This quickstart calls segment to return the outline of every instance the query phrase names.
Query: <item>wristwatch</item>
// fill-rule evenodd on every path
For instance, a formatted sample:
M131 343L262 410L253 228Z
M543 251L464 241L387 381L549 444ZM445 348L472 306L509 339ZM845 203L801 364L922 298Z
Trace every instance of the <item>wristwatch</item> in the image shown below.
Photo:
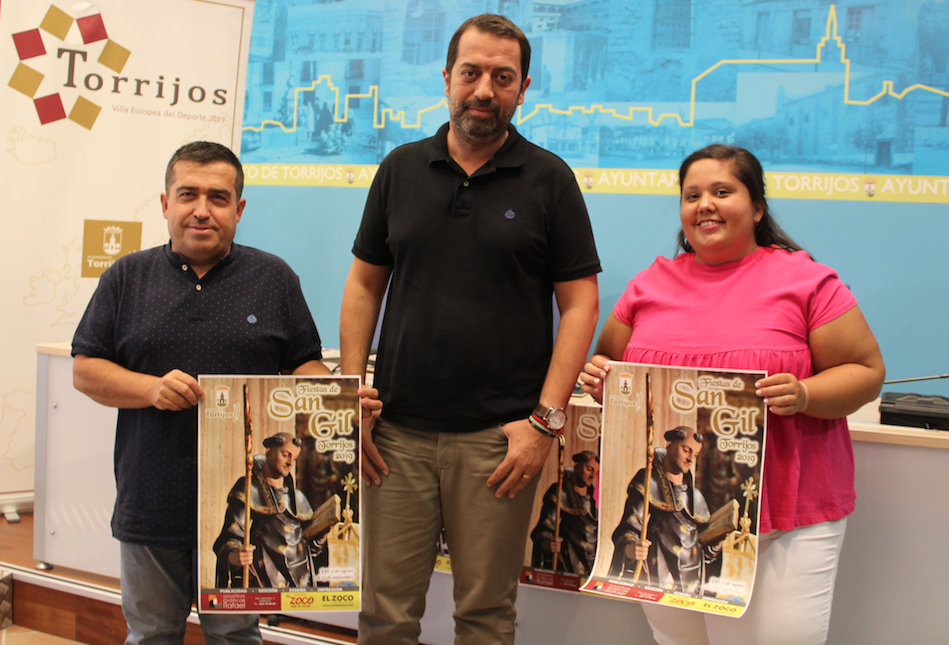
M549 408L539 403L534 409L533 414L537 417L553 432L560 432L565 426L567 417L564 410L560 408Z

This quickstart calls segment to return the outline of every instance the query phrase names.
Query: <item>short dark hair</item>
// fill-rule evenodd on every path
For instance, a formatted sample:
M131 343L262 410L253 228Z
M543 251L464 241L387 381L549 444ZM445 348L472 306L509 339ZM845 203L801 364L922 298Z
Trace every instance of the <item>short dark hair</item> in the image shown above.
M763 169L758 159L749 151L739 147L722 144L713 144L694 152L683 161L679 171L680 197L688 169L694 162L705 159L713 159L729 163L733 175L748 189L752 202L762 204L763 212L761 220L755 225L755 241L759 247L776 246L791 251L803 250L779 225L769 209L765 195L765 185ZM694 251L684 234L684 230L680 227L677 236L678 249L690 253Z
M244 182L244 175L241 163L236 155L228 148L220 143L205 141L195 141L182 146L173 154L166 168L165 181L165 192L169 191L175 179L174 165L180 161L189 161L204 165L217 162L225 162L234 167L236 172L235 183L235 191L237 200L241 198Z
M668 431L664 435L664 439L669 442L685 441L690 435L697 443L702 444L704 441L704 435L698 432L694 429L688 426L679 426Z
M283 446L288 440L292 442L294 446L301 447L303 441L299 438L285 433L279 433L264 439L262 443L265 449L271 449Z
M457 59L459 44L461 37L471 26L483 33L488 33L501 38L518 40L521 54L521 85L522 87L528 75L531 53L531 47L528 39L522 30L508 18L494 14L483 14L467 19L454 33L449 44L447 56L446 69L450 74Z
M597 454L588 450L586 450L579 453L574 454L572 458L575 464L581 464L586 463L592 460L599 464L599 458Z

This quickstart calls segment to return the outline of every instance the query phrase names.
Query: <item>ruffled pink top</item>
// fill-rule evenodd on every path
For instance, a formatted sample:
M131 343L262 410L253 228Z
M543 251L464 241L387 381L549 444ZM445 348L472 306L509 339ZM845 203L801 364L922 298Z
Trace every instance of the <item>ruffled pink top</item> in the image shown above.
M697 262L693 254L682 254L673 259L658 257L654 264L634 277L614 308L615 318L634 329L622 360L630 362L743 370L765 370L770 374L788 372L800 379L813 375L808 336L813 329L830 322L856 305L856 299L832 269L811 260L805 252L792 252L764 246L738 261L711 267ZM786 530L845 517L855 509L853 452L846 419L821 420L803 414L780 416L768 413L767 440L759 531Z

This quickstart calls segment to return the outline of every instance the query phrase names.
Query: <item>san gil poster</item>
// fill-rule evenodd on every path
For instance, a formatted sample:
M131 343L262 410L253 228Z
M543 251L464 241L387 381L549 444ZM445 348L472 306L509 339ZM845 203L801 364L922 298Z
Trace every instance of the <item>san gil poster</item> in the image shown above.
M604 387L599 539L593 574L581 590L605 595L736 617L742 615L751 598L755 573L760 493L765 446L767 416L763 401L755 395L755 381L767 375L763 372L710 370L612 362Z
M525 549L524 565L520 579L520 583L576 592L593 568L597 546L598 522L601 408L589 395L573 397L567 409L567 422L562 435L563 441L555 443L541 472L536 475L539 479L531 517L531 530Z
M202 376L198 379L208 396L199 404L198 559L201 613L293 613L326 610L358 610L360 606L359 449L359 379L355 377L275 376Z
M598 478L600 467L600 442L601 408L590 396L581 394L572 397L567 409L567 422L563 430L563 441L554 444L540 473L530 520L531 531L524 547L524 560L519 582L523 584L576 593L592 569L595 558L598 532ZM437 543L436 571L451 573L451 558L443 529Z

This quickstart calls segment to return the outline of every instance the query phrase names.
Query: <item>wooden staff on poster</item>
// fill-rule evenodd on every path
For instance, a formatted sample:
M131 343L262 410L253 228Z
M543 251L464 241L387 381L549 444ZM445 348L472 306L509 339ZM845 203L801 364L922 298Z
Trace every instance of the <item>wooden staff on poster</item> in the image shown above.
M244 408L245 455L245 465L246 469L245 482L244 547L245 553L250 545L251 501L252 485L252 469L253 465L252 444L253 435L247 383L243 385ZM249 588L249 565L243 565L243 588Z
M647 372L646 377L646 436L647 448L644 487L643 516L642 521L641 542L646 541L649 518L651 479L654 457L654 449L653 445L654 437L653 402L651 384L651 375ZM643 561L638 559L633 579L634 584L638 582L643 566Z
M559 540L559 534L561 511L561 505L564 471L564 448L565 440L561 433L558 437L558 477L556 499L556 507L554 533L554 540ZM555 552L553 555L552 569L556 571L557 567L559 553Z

